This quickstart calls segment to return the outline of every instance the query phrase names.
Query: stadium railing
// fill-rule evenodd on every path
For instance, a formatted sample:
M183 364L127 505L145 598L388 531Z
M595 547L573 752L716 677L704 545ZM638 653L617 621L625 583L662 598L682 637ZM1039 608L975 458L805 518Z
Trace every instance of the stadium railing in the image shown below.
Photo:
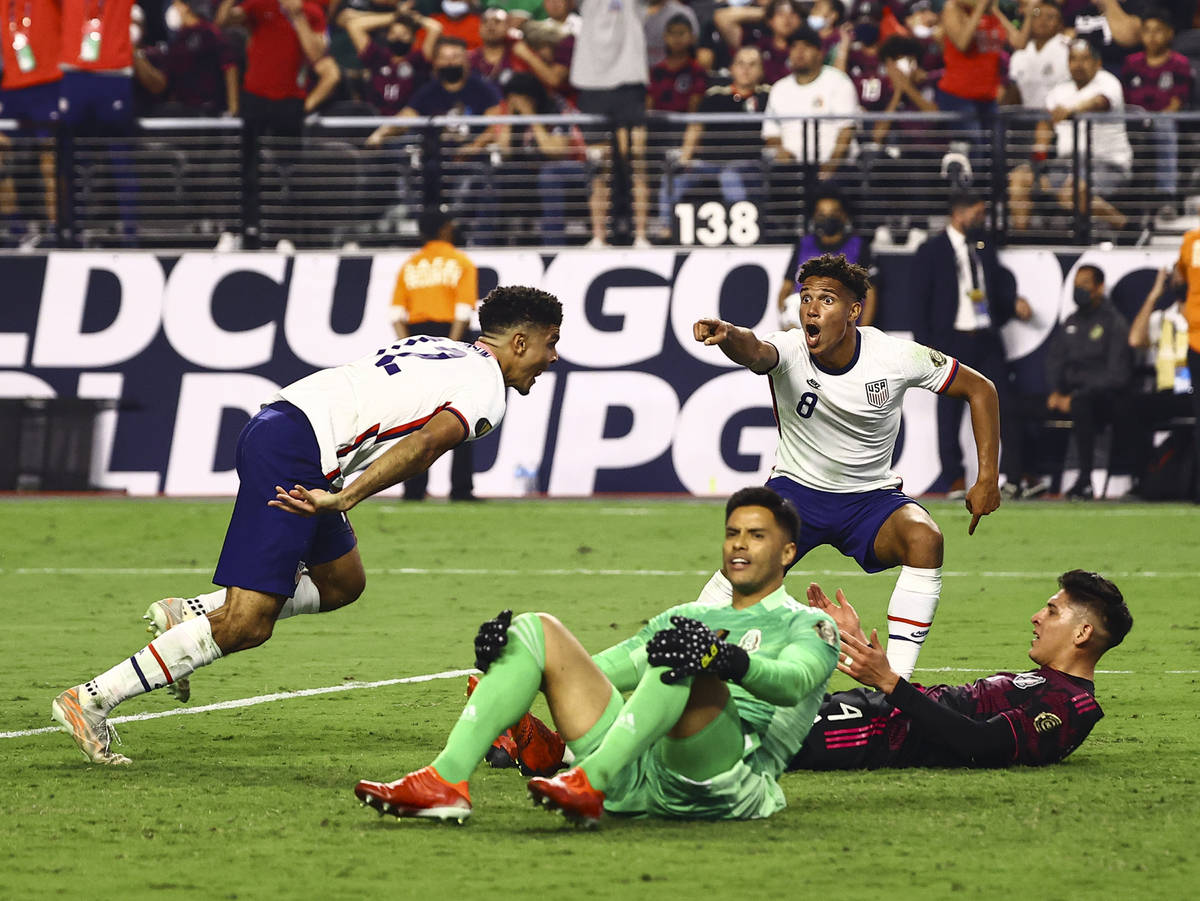
M974 132L952 113L853 116L855 139L843 164L830 168L822 153L847 117L777 118L795 137L796 159L781 157L763 143L764 114L650 115L644 133L635 133L631 152L624 152L604 119L584 115L397 118L310 118L300 139L254 134L237 119L141 119L136 134L124 137L23 137L13 121L0 121L0 209L28 246L212 248L225 233L249 249L287 240L299 247L376 247L415 243L416 214L427 205L445 205L457 213L470 245L580 245L601 234L623 244L642 234L656 243L715 245L789 242L807 227L808 205L821 180L832 179L854 211L856 229L897 241L941 227L949 190L969 186L991 200L992 225L1002 243L1091 244L1109 240L1133 245L1175 240L1200 211L1200 113L1088 114L1071 121L1078 151L1048 165L1030 160L1037 112L1005 108L990 132ZM1120 216L1101 216L1091 193L1065 193L1040 177L1063 165L1072 177L1090 185L1099 166L1096 129L1123 122L1134 155L1130 172L1100 192ZM1034 175L1027 218L1014 217L1007 187L1015 171ZM372 147L366 138L383 123L406 129ZM699 133L690 159L683 152L689 128ZM547 132L556 146L542 147Z

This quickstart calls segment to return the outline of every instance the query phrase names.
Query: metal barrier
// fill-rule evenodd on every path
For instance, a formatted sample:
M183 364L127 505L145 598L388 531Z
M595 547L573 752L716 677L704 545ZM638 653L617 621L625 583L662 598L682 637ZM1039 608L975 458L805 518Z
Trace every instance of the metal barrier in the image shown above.
M903 242L906 235L941 227L950 189L968 184L991 198L995 230L1003 243L1087 244L1107 240L1129 244L1174 241L1200 211L1200 113L1085 115L1070 121L1073 152L1041 160L1032 153L1038 112L1007 108L988 131L971 130L958 116L944 113L779 119L760 114L650 115L645 128L617 136L600 117L580 115L412 118L311 118L301 139L254 135L236 119L142 119L137 134L120 137L25 137L14 122L0 122L0 209L25 245L180 247L242 246L251 249L286 240L301 248L394 246L415 243L417 213L428 205L446 205L457 213L469 244L511 246L649 242L710 245L790 242L807 224L808 204L821 181L834 181L855 210L855 228ZM1133 160L1125 169L1109 165L1104 148L1114 125L1124 125ZM854 137L840 166L828 164L828 147L849 120ZM793 154L777 154L762 138L765 122L779 123ZM398 131L380 142L368 139L381 124Z

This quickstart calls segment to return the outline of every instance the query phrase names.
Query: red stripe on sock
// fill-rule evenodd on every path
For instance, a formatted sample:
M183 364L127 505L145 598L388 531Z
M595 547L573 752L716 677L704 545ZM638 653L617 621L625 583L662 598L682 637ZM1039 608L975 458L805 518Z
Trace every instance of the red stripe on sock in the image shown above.
M167 667L155 648L153 647L153 643L149 643L147 648L151 653L160 666L164 674L168 684L172 683L173 679Z
M927 628L931 626L931 622L922 622L895 616L888 615L887 620L891 622L902 622L910 625Z

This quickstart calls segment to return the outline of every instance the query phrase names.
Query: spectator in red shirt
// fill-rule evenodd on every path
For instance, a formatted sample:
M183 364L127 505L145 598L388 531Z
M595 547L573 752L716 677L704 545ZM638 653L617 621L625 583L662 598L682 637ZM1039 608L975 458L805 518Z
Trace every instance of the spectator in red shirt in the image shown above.
M415 90L429 80L434 49L441 34L441 25L437 21L414 12L361 12L347 9L339 15L339 23L345 28L362 63L366 84L364 92L365 99L382 115L396 115L404 108ZM412 49L418 33L422 35L421 50Z
M56 0L0 0L0 22L10 23L7 40L0 40L0 57L3 63L3 76L0 85L0 117L17 120L19 124L14 136L46 138L51 136L58 118L61 71L59 67L60 9ZM38 152L42 190L39 195L41 210L17 209L18 204L33 201L32 192L17 192L10 178L6 178L0 199L6 213L10 208L26 223L22 245L31 247L44 241L33 222L43 218L50 230L56 221L56 178L54 149L47 144ZM7 152L9 142L6 136L0 136L0 142Z
M482 42L480 33L481 21L475 0L442 0L439 11L431 17L439 22L445 36L458 39L464 42L469 53L478 48Z
M946 0L941 20L944 31L944 73L936 88L936 102L941 111L960 113L976 169L983 162L982 149L993 128L1004 72L1003 54L1008 46L1018 49L1024 46L1025 38L992 0Z
M166 23L172 34L165 48L135 49L135 75L145 90L165 106L155 106L158 114L177 115L219 115L227 110L236 114L238 107L238 72L233 50L224 34L212 24L213 0L175 0L166 10Z
M1193 88L1193 76L1188 58L1170 48L1175 32L1167 13L1162 10L1150 9L1143 14L1140 27L1143 50L1126 58L1121 74L1126 105L1139 107L1152 112L1177 112L1190 106ZM1154 168L1157 188L1163 202L1162 213L1172 216L1177 212L1175 208L1178 185L1178 132L1176 119L1156 116L1150 118L1151 128L1149 135L1156 161Z
M244 0L238 7L235 0L222 0L215 20L218 27L245 24L250 32L240 109L243 120L263 133L291 137L300 137L306 108L314 108L332 88L338 79L336 66L326 52L325 39L326 21L323 7L312 0ZM321 76L318 90L306 92L305 66L313 66Z
M128 134L133 124L132 81L133 56L130 35L132 0L72 0L61 4L61 37L58 61L63 72L60 88L59 111L63 122L74 134L95 134L118 135ZM9 23L15 20L15 5Z

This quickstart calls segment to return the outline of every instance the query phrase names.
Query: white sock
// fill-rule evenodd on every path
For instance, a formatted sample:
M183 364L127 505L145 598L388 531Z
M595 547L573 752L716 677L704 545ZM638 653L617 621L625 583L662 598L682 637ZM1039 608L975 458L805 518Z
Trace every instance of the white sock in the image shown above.
M928 634L938 605L941 588L941 567L931 568L902 567L888 606L888 629L887 658L893 670L907 680L911 676L923 644Z
M208 617L200 616L175 626L127 659L86 683L84 687L91 700L106 713L124 700L149 692L190 674L198 668L210 664L222 655L213 638Z
M718 569L701 591L697 599L698 602L708 602L717 605L723 604L728 605L732 599L732 586L726 576Z
M308 574L302 574L292 597L286 600L277 618L277 619L285 619L296 615L320 613L320 600L319 591Z
M227 589L220 588L214 591L191 598L185 599L185 604L197 615L205 615L225 605Z

